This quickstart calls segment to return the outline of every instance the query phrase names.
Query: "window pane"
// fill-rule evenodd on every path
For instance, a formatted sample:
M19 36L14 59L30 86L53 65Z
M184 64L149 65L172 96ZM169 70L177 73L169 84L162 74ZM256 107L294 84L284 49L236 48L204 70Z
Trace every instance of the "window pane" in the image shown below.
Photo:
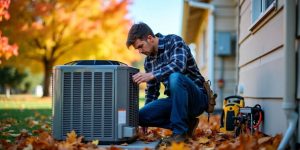
M276 0L265 0L265 11L272 3Z
M255 22L261 13L262 11L261 6L262 8L262 0L252 0L252 22Z

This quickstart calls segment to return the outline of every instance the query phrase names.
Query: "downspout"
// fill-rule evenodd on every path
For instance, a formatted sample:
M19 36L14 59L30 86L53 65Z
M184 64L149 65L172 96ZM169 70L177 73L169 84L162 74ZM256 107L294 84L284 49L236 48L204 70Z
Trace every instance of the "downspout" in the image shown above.
M285 71L284 69L285 74L284 87L283 86L284 92L284 94L282 107L284 110L286 114L288 123L288 127L278 149L282 150L285 149L288 144L290 144L290 148L292 149L296 149L295 144L295 139L296 127L298 118L298 114L296 112L296 56L295 46L296 28L296 1L294 0L287 0L285 1L284 12L284 48L284 58L285 62L284 65Z
M237 19L237 26L236 24L237 28L236 35L237 35L236 40L236 55L235 59L236 63L235 64L236 70L235 74L236 72L235 76L236 74L236 86L234 92L235 95L241 94L242 93L238 93L239 81L240 76L239 75L240 68L239 67L239 57L240 59L239 52L240 48L239 46L240 30L240 14L241 10L240 10L241 8L238 3L237 6L238 4L237 9L238 13L236 14L238 14Z
M209 14L208 25L209 29L208 34L209 38L208 42L209 42L208 44L210 48L209 47L208 56L209 57L208 60L209 60L208 67L208 77L211 82L211 86L213 89L215 88L214 67L215 60L214 55L214 49L215 45L214 44L215 39L214 35L215 36L214 32L215 28L215 19L214 12L215 8L214 5L202 2L195 1L191 0L187 0L189 6L197 8L205 9L209 10Z

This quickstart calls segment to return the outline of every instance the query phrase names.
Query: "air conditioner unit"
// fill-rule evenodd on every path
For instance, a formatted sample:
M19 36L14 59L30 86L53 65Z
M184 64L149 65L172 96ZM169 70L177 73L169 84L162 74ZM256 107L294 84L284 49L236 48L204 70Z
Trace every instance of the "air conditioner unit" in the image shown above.
M76 61L63 65L53 67L53 100L52 115L53 119L52 126L53 137L58 140L65 140L67 134L73 130L79 135L84 136L84 141L99 140L100 144L128 142L135 140L137 136L138 124L138 113L139 105L138 101L139 95L139 88L137 84L132 81L132 75L138 72L139 70L128 66L122 63L115 61L91 60L84 60L80 61Z

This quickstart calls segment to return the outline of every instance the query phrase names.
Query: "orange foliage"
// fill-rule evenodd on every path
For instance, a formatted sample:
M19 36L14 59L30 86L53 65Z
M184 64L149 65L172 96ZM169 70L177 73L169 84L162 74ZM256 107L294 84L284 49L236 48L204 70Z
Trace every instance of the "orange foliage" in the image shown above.
M44 73L45 77L44 87L44 96L48 96L49 79L53 66L57 65L61 65L74 60L100 59L117 60L129 64L140 60L140 56L133 51L128 50L125 44L127 37L127 33L132 22L126 16L128 12L127 8L129 0L61 0L52 1L46 0L14 0L10 6L10 14L11 18L2 25L7 36L19 45L19 56L5 63L5 65L10 65L22 69L26 66L36 73Z
M18 54L18 47L15 43L14 45L9 45L8 38L2 35L1 30L0 33L0 63L4 60L6 60L13 56L13 55L17 56ZM7 10L8 10L10 4L10 0L0 0L0 20L1 22L3 17L5 17L3 18L7 20L11 17L10 16Z

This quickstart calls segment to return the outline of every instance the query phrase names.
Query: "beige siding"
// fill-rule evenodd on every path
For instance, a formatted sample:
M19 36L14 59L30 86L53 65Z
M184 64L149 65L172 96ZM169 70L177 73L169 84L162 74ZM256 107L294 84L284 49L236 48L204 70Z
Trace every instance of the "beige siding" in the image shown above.
M236 30L236 26L235 19L234 17L217 17L216 22L216 26L215 26L218 31L234 31Z
M237 0L213 0L211 3L217 6L229 7L235 5L236 2L237 4Z
M223 60L224 62L225 60L224 64L224 68L225 70L230 69L235 69L236 65L235 67L235 58L233 57L224 57ZM215 64L215 68L218 69L220 69L222 64L221 63L221 59L220 57L216 57L215 60L217 62L219 62Z
M239 43L249 35L250 33L249 29L248 29L251 25L251 2L250 0L246 0L243 4L240 9L240 29L239 33L241 35L239 35L240 37L238 41L239 41Z
M280 11L280 12L259 30L254 34L250 36L241 43L240 44L240 57L239 64L240 66L244 65L249 62L252 61L257 58L262 56L267 53L268 53L278 47L283 45L283 11ZM242 31L242 28L246 28L243 25L241 29Z
M287 127L287 121L283 110L281 105L282 99L260 99L246 98L245 101L246 101L245 104L247 106L253 106L256 104L260 104L262 108L264 111L264 120L263 124L262 129L266 134L273 136L277 134L284 134L284 132Z
M254 106L256 103L261 105L265 113L263 132L270 135L274 135L278 133L284 133L286 127L286 117L282 108L282 103L284 79L284 60L283 39L284 41L283 20L284 12L282 8L284 0L278 0L278 8L261 20L259 20L259 24L255 26L253 32L249 31L250 27L254 25L251 22L251 15L252 11L251 0L244 0L242 3L240 0L240 8L239 37L239 85L243 91L242 96L246 97L246 106Z
M220 108L222 107L222 104L225 97L230 96L235 94L236 80L236 74L235 61L235 57L224 57L222 61L220 57L216 57L215 71L216 79L216 92L217 92L219 96L217 98L217 107ZM222 78L224 81L224 87L221 89L219 88L217 82L218 84L217 80ZM222 65L224 67L223 72L223 73L221 69ZM222 73L223 74L223 78L222 75Z
M234 93L236 82L236 74L235 76L236 71L235 64L236 64L234 55L230 56L227 56L222 58L218 56L215 57L215 64L214 68L215 72L215 90L218 94L219 95L217 99L217 108L222 108L223 101L224 97L234 95ZM221 0L219 1L213 1L213 4L214 2L216 8L215 13L215 32L224 31L229 32L236 33L237 26L236 19L237 13L237 9L236 7L238 3L234 0ZM223 88L219 88L218 85L218 81L219 79L223 79L225 84ZM223 71L222 70L222 66L224 66Z
M283 58L283 48L280 48L280 49L271 53L266 56L259 59L241 68L240 69L240 79L239 84L244 86L244 91L243 95L247 97L272 97L281 98L283 95L283 83L284 85L283 76L284 76L283 69L283 63L284 65Z
M235 21L236 19L236 4L235 0L220 0L217 2L214 1L214 3L216 8L214 13L215 15L215 29L218 31L234 31L237 29L237 25Z

